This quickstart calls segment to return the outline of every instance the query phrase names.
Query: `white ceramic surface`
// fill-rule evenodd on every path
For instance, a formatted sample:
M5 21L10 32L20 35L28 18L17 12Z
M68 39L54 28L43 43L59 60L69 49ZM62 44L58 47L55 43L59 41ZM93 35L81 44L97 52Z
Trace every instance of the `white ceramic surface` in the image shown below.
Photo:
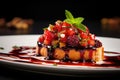
M101 68L91 67L73 66L61 65L55 66L47 64L42 65L29 63L17 62L10 61L4 60L0 60L0 63L5 65L8 66L8 65L15 69L18 69L26 71L35 72L40 73L57 75L78 76L88 74L95 75L93 74L109 73L110 71L113 72L120 72L120 68ZM10 36L0 36L0 47L4 47L4 50L0 50L0 52L2 52L6 53L10 51L12 47L12 46L16 45L21 46L36 46L37 42L37 40L40 35L14 35ZM111 51L120 52L120 39L118 38L102 37L98 37L97 35L96 39L98 39L102 42L104 47L106 51ZM110 56L109 54L108 56Z

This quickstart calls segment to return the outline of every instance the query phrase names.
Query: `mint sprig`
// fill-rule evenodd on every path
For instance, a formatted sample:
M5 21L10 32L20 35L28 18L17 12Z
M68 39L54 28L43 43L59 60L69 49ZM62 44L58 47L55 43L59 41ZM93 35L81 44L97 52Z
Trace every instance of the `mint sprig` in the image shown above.
M82 23L84 19L83 17L79 17L75 18L74 17L70 11L66 10L65 11L66 19L64 21L68 22L70 24L74 25L81 30L85 32L86 30L86 26L82 24Z

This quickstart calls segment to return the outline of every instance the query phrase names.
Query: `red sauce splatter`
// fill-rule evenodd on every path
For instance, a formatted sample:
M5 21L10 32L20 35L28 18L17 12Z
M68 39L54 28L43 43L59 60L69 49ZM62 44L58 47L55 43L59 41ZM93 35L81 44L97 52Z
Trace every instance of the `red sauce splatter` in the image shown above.
M35 53L35 49L36 49L35 47L23 46L22 46L18 49L14 49L10 51L10 52L6 54L7 53L0 53L0 60L6 60L15 61L27 63L40 64L40 65L45 63L48 64L55 65L53 64L62 65L79 66L83 66L96 67L109 67L120 68L120 55L116 56L104 56L104 59L102 63L98 64L97 64L93 62L88 62L80 61L82 62L78 61L80 62L74 62L70 61L66 62L58 60L57 61L55 60L48 60L44 59ZM110 54L120 54L120 53L116 52L113 52L105 51L105 53ZM91 54L90 56L92 56Z

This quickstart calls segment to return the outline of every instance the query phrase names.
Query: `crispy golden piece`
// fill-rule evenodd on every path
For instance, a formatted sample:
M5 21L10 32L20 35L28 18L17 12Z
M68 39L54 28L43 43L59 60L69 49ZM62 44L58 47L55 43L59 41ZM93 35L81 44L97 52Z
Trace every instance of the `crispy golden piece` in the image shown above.
M104 57L104 48L102 47L98 47L100 48L92 49L86 49L82 50L82 53L80 49L79 50L71 49L70 49L66 51L60 48L55 48L52 53L53 53L53 57L56 59L60 60L64 59L67 54L68 58L72 61L76 61L83 60L85 61L90 60L94 62L98 62L103 61ZM48 52L47 48L43 47L39 48L37 45L36 49L36 53L37 53L45 57L47 57L48 53Z

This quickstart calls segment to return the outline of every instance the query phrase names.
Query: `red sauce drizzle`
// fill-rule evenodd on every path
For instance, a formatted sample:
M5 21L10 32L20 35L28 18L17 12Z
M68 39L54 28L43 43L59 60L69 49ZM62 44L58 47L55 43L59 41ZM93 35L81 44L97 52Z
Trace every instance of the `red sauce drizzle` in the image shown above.
M85 61L81 62L70 62L72 61L66 62L57 60L57 63L56 60L50 60L40 59L40 55L37 55L35 52L36 47L35 49L35 47L23 46L22 46L18 49L14 49L12 50L8 53L0 53L0 60L4 60L15 61L29 63L38 64L42 64L44 63L53 65L55 64L59 65L63 65L78 66L82 66L97 67L109 67L120 68L120 55L116 56L104 56L104 58L103 63L97 64L93 62L83 62ZM110 54L120 54L119 52L114 52L104 51L105 53ZM90 57L92 57L92 54L90 54L89 53ZM92 49L91 52L92 53Z

